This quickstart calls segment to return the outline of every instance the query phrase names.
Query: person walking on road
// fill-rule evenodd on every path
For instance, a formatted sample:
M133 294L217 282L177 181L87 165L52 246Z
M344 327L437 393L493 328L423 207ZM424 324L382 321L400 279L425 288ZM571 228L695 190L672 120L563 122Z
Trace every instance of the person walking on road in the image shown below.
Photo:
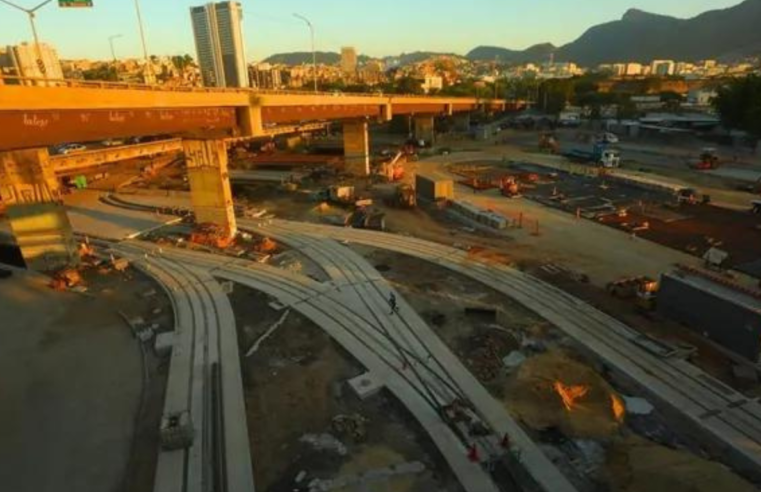
M392 293L390 293L389 302L388 300L391 309L391 313L390 314L392 315L399 312L398 311L397 300L395 295L392 291Z

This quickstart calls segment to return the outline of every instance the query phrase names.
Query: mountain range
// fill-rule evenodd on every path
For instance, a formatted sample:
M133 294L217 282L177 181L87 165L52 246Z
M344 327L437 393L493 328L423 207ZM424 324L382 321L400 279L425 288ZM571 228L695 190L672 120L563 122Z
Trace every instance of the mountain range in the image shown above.
M761 0L746 0L730 8L709 11L689 19L684 19L645 12L637 9L629 9L621 19L591 27L576 40L560 47L547 43L536 45L524 50L513 50L501 47L480 46L470 51L466 56L470 60L491 61L495 60L506 63L546 62L552 53L556 61L569 61L584 66L630 61L648 62L655 59L671 59L683 61L695 61L705 59L731 60L761 54ZM286 53L273 56L264 61L292 64L311 63L311 53ZM386 57L385 61L397 61L402 65L416 62L441 53L427 52L418 52L394 57ZM323 53L324 63L336 63L341 59L338 53Z
M291 65L312 64L312 52L290 52L288 53L281 53L273 55L262 61L266 63ZM419 52L406 53L396 56L388 56L381 59L388 63L393 62L399 65L406 65L420 62L432 57L441 55L460 56L450 53L445 53L425 51L417 51ZM334 52L316 52L317 63L328 64L336 64L340 62L341 54ZM372 58L365 55L358 55L358 62L365 62Z

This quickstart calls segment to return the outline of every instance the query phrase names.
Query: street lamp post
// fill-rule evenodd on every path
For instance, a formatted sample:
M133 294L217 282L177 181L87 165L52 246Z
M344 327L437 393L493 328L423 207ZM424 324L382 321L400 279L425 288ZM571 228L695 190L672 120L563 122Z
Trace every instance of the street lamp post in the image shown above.
M297 13L292 14L297 18L305 22L308 27L310 31L311 39L312 60L313 68L313 72L314 92L317 93L318 91L317 78L317 66L315 46L315 33L313 25L309 19Z
M123 35L121 34L117 34L108 37L111 52L113 60L116 64L117 58L115 53L114 44L113 40L123 37Z
M153 69L149 59L144 30L142 18L140 8L139 0L134 0L134 3L138 22L140 35L144 57L146 65L146 70L153 76Z
M0 0L0 2L4 3L25 13L28 15L34 40L36 54L37 56L37 64L40 71L43 75L43 79L48 79L47 71L44 64L35 22L36 12L43 7L54 0L46 0L31 9L26 9L7 0Z

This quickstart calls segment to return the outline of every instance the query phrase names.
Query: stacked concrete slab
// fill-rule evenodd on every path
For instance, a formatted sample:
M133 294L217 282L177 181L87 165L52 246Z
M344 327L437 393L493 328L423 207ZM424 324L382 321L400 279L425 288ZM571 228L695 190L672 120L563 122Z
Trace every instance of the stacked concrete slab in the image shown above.
M508 220L503 216L488 210L485 210L467 201L451 201L451 210L462 216L491 228L500 230L508 227Z

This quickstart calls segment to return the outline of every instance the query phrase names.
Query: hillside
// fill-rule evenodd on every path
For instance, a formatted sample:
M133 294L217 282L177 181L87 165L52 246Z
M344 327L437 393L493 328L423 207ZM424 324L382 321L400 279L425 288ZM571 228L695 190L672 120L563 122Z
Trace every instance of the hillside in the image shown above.
M761 54L761 0L746 0L736 6L725 9L709 11L690 19L683 19L650 13L635 9L628 10L621 19L591 27L576 40L558 48L548 43L538 44L525 50L515 50L491 46L479 46L468 52L467 58L474 61L498 61L506 63L546 62L551 53L555 53L555 61L572 61L584 66L594 66L601 63L632 61L648 62L655 59L673 59L683 61L696 61L704 59L723 59L732 60ZM386 62L407 65L441 55L460 56L449 53L423 51L385 57ZM294 65L311 63L311 52L275 54L264 61ZM330 64L340 63L339 53L321 52L318 56L318 62ZM359 56L360 61L366 61L369 57Z
M388 63L395 62L402 66L423 62L424 61L437 56L453 56L460 57L462 56L452 53L445 53L426 51L418 51L416 52L406 53L396 56L388 56L383 59Z
M757 54L761 45L761 0L747 0L742 3L728 9L709 11L691 19L683 19L653 14L634 9L630 10L619 20L592 27L576 40L560 48L555 56L557 60L574 61L583 65L595 65L600 63L630 60L637 61L649 61L655 59L673 59L689 61L711 58L739 57Z
M275 64L295 65L310 64L312 63L312 52L291 52L289 53L283 53L275 54L263 60L263 62ZM341 58L340 54L332 52L317 52L317 62L323 64L334 64L339 63Z
M417 52L405 53L395 56L388 56L383 58L383 61L390 63L397 63L402 66L421 62L433 57L442 55L455 56L461 56L456 54L425 51L419 51ZM293 65L312 64L312 52L289 52L272 55L262 61L267 63L278 64ZM341 54L333 52L317 52L317 59L318 63L327 64L340 64ZM359 54L358 61L363 63L373 58Z
M539 62L546 61L551 53L555 52L558 49L550 43L543 43L531 47L525 50L521 51L512 50L504 48L487 46L480 46L470 51L465 57L473 61L497 61L505 63L520 63Z

